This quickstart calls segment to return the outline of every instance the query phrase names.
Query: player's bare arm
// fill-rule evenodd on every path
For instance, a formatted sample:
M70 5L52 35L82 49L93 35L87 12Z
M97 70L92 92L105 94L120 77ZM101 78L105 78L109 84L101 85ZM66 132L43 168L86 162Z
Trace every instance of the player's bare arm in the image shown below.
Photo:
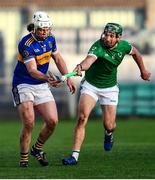
M90 66L95 62L97 58L96 57L91 55L87 55L87 57L79 64L75 67L73 71L77 72L77 75L79 76L83 75L81 73L81 71L87 71L85 70L89 69Z
M56 65L62 75L65 74L69 73L68 72L67 67L65 63L63 58L59 52L57 52L57 53L52 55L52 59L53 58Z
M53 58L58 69L62 75L69 73L68 72L68 70L65 62L63 58L59 52L57 52L57 53L52 55L52 59ZM69 89L72 94L75 93L76 89L76 87L75 86L70 78L67 78L67 85L69 88ZM56 85L60 82L55 82L55 86Z
M142 80L143 79L144 80L148 80L149 82L151 74L148 70L147 71L143 62L143 59L139 51L134 47L133 46L132 53L131 54L133 58L137 64L140 70Z
M45 74L44 74L40 71L37 70L37 66L36 62L34 58L32 58L32 59L25 63L27 69L31 76L37 79L42 80L46 82L47 82L52 85L52 84L54 80L55 79L53 79Z
M48 81L48 76L37 70L37 66L34 58L32 58L32 59L25 63L27 69L31 76L37 79L41 80Z

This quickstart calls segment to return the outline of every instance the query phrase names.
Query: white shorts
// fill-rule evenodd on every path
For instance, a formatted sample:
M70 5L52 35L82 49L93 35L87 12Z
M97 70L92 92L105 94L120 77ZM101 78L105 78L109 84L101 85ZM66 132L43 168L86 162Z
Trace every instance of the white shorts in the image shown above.
M25 84L21 84L16 87L15 86L12 90L14 104L15 106L20 104L24 102L31 101L36 105L44 103L51 101L55 101L53 96L49 88L47 83L42 83L44 84L35 85Z
M83 94L87 94L94 98L96 102L99 100L99 103L102 105L117 105L118 103L118 101L119 89L117 85L114 86L109 88L98 88L92 85L85 80L82 82L81 83L81 88L80 93Z

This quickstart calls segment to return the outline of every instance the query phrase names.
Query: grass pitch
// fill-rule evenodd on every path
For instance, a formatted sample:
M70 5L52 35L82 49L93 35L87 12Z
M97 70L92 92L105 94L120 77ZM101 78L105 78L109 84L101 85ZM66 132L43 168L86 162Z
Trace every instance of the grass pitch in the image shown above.
M54 134L45 145L44 149L47 153L50 164L48 167L41 167L34 157L30 157L29 166L28 168L19 168L18 164L19 158L19 134L21 126L20 122L14 121L0 121L0 178L10 179L82 179L121 179L155 179L155 120L151 119L146 120L142 119L136 120L137 119L125 120L117 120L117 129L114 135L114 146L111 152L105 152L103 149L103 129L101 120L97 119L90 119L87 125L86 132L86 137L82 147L78 165L74 166L63 166L61 163L61 159L71 153L72 139L72 135L75 121L73 120L60 121L56 129ZM41 121L37 122L33 132L32 144L34 143L41 125Z

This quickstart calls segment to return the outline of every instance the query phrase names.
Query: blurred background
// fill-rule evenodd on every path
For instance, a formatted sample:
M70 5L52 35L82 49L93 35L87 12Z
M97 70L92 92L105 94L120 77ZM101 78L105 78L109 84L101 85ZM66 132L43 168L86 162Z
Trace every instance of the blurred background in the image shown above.
M101 37L100 36L106 23L111 22L120 23L124 28L123 37L139 49L143 56L145 65L152 74L151 81L149 82L144 82L140 77L140 73L135 63L130 56L126 56L123 62L118 69L118 80L120 88L120 98L118 108L118 116L144 116L150 117L155 116L155 35L155 5L154 0L77 0L12 0L0 1L0 54L1 60L0 73L0 117L17 117L17 112L13 105L11 91L11 84L13 72L17 59L17 46L21 37L27 33L26 26L31 22L32 14L36 11L41 10L47 12L51 18L53 25L53 34L56 36L58 49L62 54L70 71L72 71L76 64L82 61L86 55L92 43ZM57 89L53 88L51 89L55 97L59 111L59 117L75 117L76 115L77 103L79 92L74 95L69 94L67 86L62 87ZM94 117L101 114L98 103L93 112ZM78 88L81 79L80 77L72 77ZM49 68L54 72L59 73L52 61Z

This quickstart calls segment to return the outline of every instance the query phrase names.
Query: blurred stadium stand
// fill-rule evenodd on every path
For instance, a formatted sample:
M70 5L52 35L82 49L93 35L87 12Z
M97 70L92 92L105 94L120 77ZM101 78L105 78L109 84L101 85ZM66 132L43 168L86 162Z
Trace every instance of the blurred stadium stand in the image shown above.
M143 55L146 65L152 73L152 77L151 82L144 83L139 77L139 72L131 58L126 58L119 68L118 80L119 80L121 89L119 106L118 107L118 115L141 115L150 116L155 115L155 90L154 84L155 78L155 61L154 63L155 55L155 5L154 0L103 0L71 0L73 1L65 0L43 0L45 1L37 0L26 1L14 0L7 0L3 1L0 1L0 16L1 20L0 27L0 54L1 58L0 77L0 114L9 114L6 107L8 106L11 116L14 112L11 94L11 82L13 70L17 60L17 45L20 38L27 33L26 29L26 25L31 21L31 17L34 11L39 10L44 10L50 15L53 23L53 33L56 37L59 51L62 53L66 60L70 72L78 62L79 63L85 56L92 43L99 38L106 23L114 21L123 25L124 29L123 37L129 41L137 47ZM66 86L59 89L52 89L58 105L60 116L74 117L76 112L77 100L78 93L74 96L68 94ZM80 78L75 78L75 82L79 85ZM57 72L56 68L54 68L53 72Z
M6 7L4 8L10 7L8 8L17 7L30 7L30 5L33 6L41 8L71 8L80 7L78 8L87 7L91 8L94 7L119 7L117 6L124 7L143 8L144 8L148 0L116 0L118 1L112 0L91 0L71 0L73 1L67 0L44 0L46 1L38 0L29 0L25 1L17 0L5 0L0 3L1 7Z

